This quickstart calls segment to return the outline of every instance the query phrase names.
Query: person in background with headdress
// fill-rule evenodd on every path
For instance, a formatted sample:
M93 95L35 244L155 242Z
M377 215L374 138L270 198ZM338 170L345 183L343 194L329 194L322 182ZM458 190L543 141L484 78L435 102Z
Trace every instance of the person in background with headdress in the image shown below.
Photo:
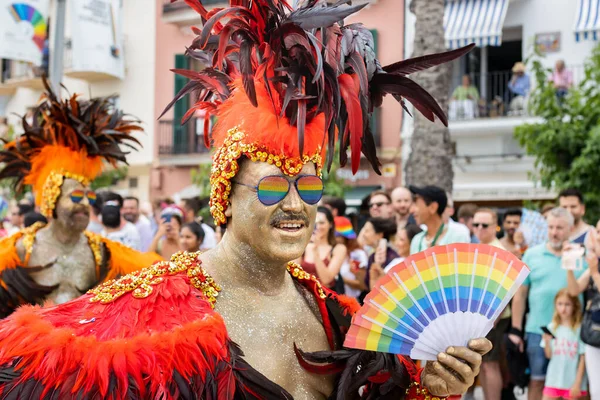
M98 284L141 268L159 259L158 255L144 255L85 230L89 222L90 206L96 199L96 195L90 188L90 183L102 171L104 162L112 164L125 161L125 153L119 148L139 144L131 134L141 129L137 122L124 117L121 111L111 112L111 104L108 98L78 100L76 95L62 102L46 83L46 92L32 113L31 122L23 119L23 134L13 141L6 143L0 155L0 179L12 179L17 190L31 184L37 205L48 223L38 222L0 241L0 317L6 317L22 304L40 304L47 301L60 304L80 296Z
M344 337L359 306L355 300L335 294L293 261L302 255L314 230L318 203L324 190L320 172L331 164L336 140L342 143L341 158L350 147L349 163L356 172L363 154L378 169L375 141L365 125L371 108L381 106L383 95L405 96L428 118L448 123L439 105L406 74L457 58L472 47L382 67L376 59L372 34L360 24L342 25L337 23L365 5L351 6L339 1L333 6L320 1L301 2L302 8L293 12L285 0L231 0L229 7L208 12L199 0L185 0L206 22L187 52L191 56L209 60L209 66L201 71L175 70L191 79L171 103L194 91L196 100L187 116L202 108L218 120L206 143L215 147L211 175L210 209L216 224L228 227L217 247L204 253L176 253L171 260L125 276L71 302L52 308L24 307L0 325L0 394L28 400L34 392L61 399L101 397L116 399L319 399L423 399L461 393L472 384L480 365L481 355L491 349L485 338L471 340L468 347L452 347L420 371L409 357L343 348Z

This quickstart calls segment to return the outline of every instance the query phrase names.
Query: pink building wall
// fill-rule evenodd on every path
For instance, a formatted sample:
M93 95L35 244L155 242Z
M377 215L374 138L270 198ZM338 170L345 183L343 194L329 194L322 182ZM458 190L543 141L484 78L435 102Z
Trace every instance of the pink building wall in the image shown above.
M378 57L383 65L403 59L404 29L404 0L371 0L373 4L369 5L347 21L347 23L362 22L368 29L376 29L378 33ZM183 52L194 36L185 28L164 22L162 16L162 0L156 0L157 4L156 11L156 39L157 49L156 53L155 102L155 115L158 116L174 95L174 76L169 70L174 67L174 56ZM402 119L402 108L392 97L385 97L380 116L379 129L381 140L380 160L384 163L397 163L397 175L391 179L377 176L364 161L360 169L369 170L369 178L356 181L355 186L365 185L382 184L387 188L399 185L401 181L400 149L401 145L400 135ZM170 196L191 184L190 171L193 167L179 166L159 167L158 143L155 139L154 157L155 163L151 181L151 198ZM171 111L162 118L166 120L172 119L173 115ZM159 122L155 121L155 132L159 133Z

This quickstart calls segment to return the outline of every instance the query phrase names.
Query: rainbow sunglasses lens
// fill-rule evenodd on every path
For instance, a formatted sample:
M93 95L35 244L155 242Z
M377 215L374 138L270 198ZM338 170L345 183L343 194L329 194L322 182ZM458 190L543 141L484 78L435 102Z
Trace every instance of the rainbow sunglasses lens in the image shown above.
M74 190L71 194L70 196L73 203L81 203L81 202L86 194L86 192L82 190ZM92 205L96 203L97 197L96 193L92 191L88 191L87 194L88 202Z
M260 180L257 190L258 198L261 203L268 206L276 204L285 198L289 191L290 183L286 178L279 176L267 176ZM312 205L318 203L322 196L323 188L323 182L318 176L302 176L297 179L295 183L297 189L300 197L305 203Z
M317 176L301 176L296 182L296 187L300 196L305 203L313 205L318 203L321 199L323 192L323 183L321 179Z
M82 201L85 194L86 193L82 190L74 190L71 194L71 199L73 203L79 203Z

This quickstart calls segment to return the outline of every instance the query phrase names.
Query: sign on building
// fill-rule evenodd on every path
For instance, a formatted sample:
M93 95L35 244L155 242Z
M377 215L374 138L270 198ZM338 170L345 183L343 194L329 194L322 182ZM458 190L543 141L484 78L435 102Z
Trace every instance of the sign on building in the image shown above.
M0 0L0 58L21 61L30 62L36 65L41 65L44 53L47 49L48 18L49 0Z
M76 1L69 1L70 7L71 47L71 59L68 69L72 72L92 72L109 75L120 79L124 79L125 69L123 47L122 18L122 0L78 0Z

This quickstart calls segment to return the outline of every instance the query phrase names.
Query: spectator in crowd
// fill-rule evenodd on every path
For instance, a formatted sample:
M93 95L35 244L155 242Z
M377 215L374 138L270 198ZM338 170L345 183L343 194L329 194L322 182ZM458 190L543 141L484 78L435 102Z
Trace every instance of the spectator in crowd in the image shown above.
M554 70L549 79L553 84L553 85L556 90L556 96L560 99L566 95L573 84L573 79L572 72L567 69L564 60L561 59L556 61Z
M410 189L414 196L414 200L412 209L412 213L419 225L425 225L427 229L414 237L411 243L410 252L412 254L417 253L433 246L460 242L463 243L470 243L470 236L464 232L450 229L448 225L444 223L443 215L447 205L447 195L444 190L436 186L428 186L422 187L410 186Z
M512 71L513 75L508 85L510 91L515 97L511 100L510 107L511 114L520 114L526 112L526 99L530 91L531 85L530 78L526 71L525 63L518 62L513 65Z
M96 201L92 204L90 204L90 219L86 230L90 232L98 234L102 234L104 228L101 222L101 216L103 203L103 199L102 197L103 193L96 193Z
M523 256L523 261L530 269L530 274L516 293L512 301L512 326L509 332L509 339L523 351L527 352L531 376L528 391L529 400L542 400L542 393L548 365L548 361L540 344L542 339L542 326L546 326L551 322L553 309L548 305L553 304L554 297L559 290L567 286L567 277L561 266L564 243L568 243L569 235L573 228L574 218L566 209L558 207L550 211L547 219L548 225L548 242L529 248ZM525 314L526 302L530 306L526 324L523 330L523 319ZM576 277L581 275L583 271L576 271ZM526 348L524 341L525 336Z
M473 227L473 218L478 208L476 204L471 203L467 203L460 206L457 213L458 221L461 225L462 224L467 227L469 231L471 239L471 243L479 243Z
M412 196L411 191L404 187L397 187L391 192L390 196L393 210L395 214L396 218L396 222L399 230L404 227L408 225L411 216L410 211L412 203Z
M507 306L486 338L492 342L493 346L492 351L483 356L483 360L480 375L479 375L484 394L485 400L500 400L501 398L503 383L500 361L503 356L502 345L502 341L505 333L511 322L511 314L510 307ZM473 220L473 227L480 243L490 245L504 250L504 248L496 236L498 216L496 212L488 208L481 208L476 211Z
M9 236L17 232L24 227L24 216L28 213L34 211L34 207L30 204L26 203L20 203L15 205L11 208L10 217L9 221L12 227L9 230Z
M174 254L183 250L180 241L180 233L183 222L183 211L178 207L171 205L162 210L161 215L160 213L161 222L150 246L149 251L157 253L167 260Z
M448 228L451 232L452 235L458 238L462 238L460 242L470 242L471 238L471 233L469 229L466 225L456 222L452 217L455 212L454 204L452 196L449 192L446 192L447 204L442 217L444 223Z
M383 218L385 219L394 217L394 211L391 205L391 198L386 192L381 190L376 191L372 192L369 198L369 213L371 218Z
M465 74L462 78L462 85L455 88L451 97L449 107L449 119L456 119L460 116L466 119L471 119L477 116L477 107L479 99L479 93L476 87L472 85L469 75Z
M140 242L139 241L139 236L130 235L128 230L124 229L123 230L122 221L121 209L117 200L109 200L104 202L101 213L101 219L103 227L102 236L131 248L139 251Z
M104 206L108 204L118 207L120 219L119 234L123 239L119 240L113 239L125 244L134 249L140 251L141 247L141 240L137 229L134 224L124 219L121 211L124 203L123 197L117 193L113 192L104 192L102 195L103 211L104 213ZM117 237L117 233L113 233L113 237ZM102 222L104 227L107 227L103 220Z
M341 216L334 217L336 242L342 244L346 247L347 252L347 256L341 268L340 273L344 283L344 294L353 298L359 299L360 293L367 289L365 284L366 270L368 263L368 254L358 245L357 236L352 226L351 222L347 217Z
M421 229L417 224L411 224L402 228L398 227L395 237L394 243L394 247L397 251L398 257L389 262L385 268L373 267L370 270L370 284L373 288L377 283L377 281L387 274L391 268L400 263L407 257L410 255L410 244L415 235L423 231Z
M343 244L337 243L335 236L335 227L333 215L329 209L320 205L317 209L315 229L310 242L307 246L300 262L303 269L307 272L316 275L324 285L330 288L334 288L343 263L347 257L347 249Z
M574 219L574 226L569 238L572 243L583 244L588 248L593 248L593 233L589 235L594 229L591 225L587 224L583 219L586 210L582 193L576 189L565 189L559 193L558 202L559 200L559 206L570 212Z
M141 215L139 205L139 199L132 196L124 197L123 206L121 211L125 220L135 225L136 228L140 237L141 247L141 252L146 252L150 246L153 237L151 228L151 224L147 217Z
M505 212L502 224L504 235L500 240L500 242L504 248L512 253L521 259L523 253L526 249L524 241L524 234L518 234L521 223L522 215L521 209L516 208L514 209L510 209Z
M344 199L339 197L329 196L323 196L321 202L323 206L329 208L334 218L341 216L345 216L347 206Z
M207 224L203 222L201 217L199 217L199 213L202 208L202 201L198 197L194 198L184 199L182 203L183 214L185 223L196 222L200 223L205 233L204 240L202 244L202 250L208 250L216 247L217 242L216 242L214 229Z
M557 206L553 203L545 203L542 207L540 212L544 218L546 220L549 213L552 209L556 207Z
M42 222L45 226L48 222L47 218L40 213L39 213L35 211L32 211L24 215L24 227L26 228L31 226L38 222Z
M377 269L376 276L383 274L383 270L388 266L390 262L398 257L398 254L391 245L390 240L397 230L395 220L391 218L380 218L377 217L368 219L360 233L365 244L375 251L370 255L367 267L365 283L368 288L373 287L370 283L371 269Z
M581 303L577 295L570 294L568 289L563 288L556 295L554 301L554 312L552 320L546 327L553 335L544 333L541 344L549 363L542 397L549 400L555 398L572 399L587 398L587 380L585 374L586 363L584 358L585 346L580 337L581 319Z
M203 242L205 233L201 225L197 222L190 222L192 223L187 223L182 226L180 234L180 242L182 250L190 252L196 252L200 250L202 242Z
M600 254L600 220L596 227L597 233L593 250L588 252L586 257L589 267L577 278L573 270L566 270L569 293L573 296L578 296L585 292L586 304L584 304L584 317L592 320L596 326L600 324L600 274L598 264L598 257ZM585 363L588 377L595 377L589 380L589 394L592 400L600 399L600 382L597 378L600 374L600 346L594 346L590 344L586 344L585 349ZM589 329L590 327L584 327L581 329Z

